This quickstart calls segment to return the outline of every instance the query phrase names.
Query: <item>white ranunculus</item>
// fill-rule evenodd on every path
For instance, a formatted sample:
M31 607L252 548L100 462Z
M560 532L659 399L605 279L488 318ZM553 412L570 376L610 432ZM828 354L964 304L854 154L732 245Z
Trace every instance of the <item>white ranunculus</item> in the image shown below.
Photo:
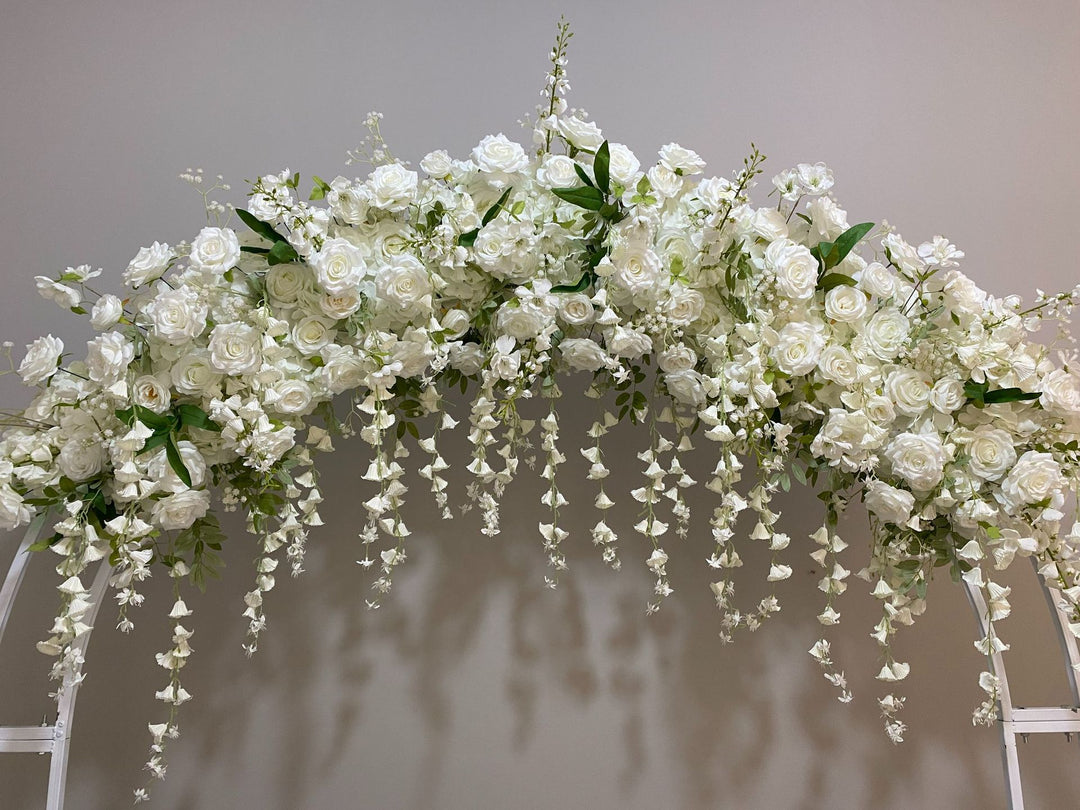
M239 261L241 254L239 242L235 232L228 228L204 227L192 243L189 259L193 267L212 273L223 274Z
M291 331L292 343L303 356L312 356L318 354L323 347L333 342L336 332L336 328L321 317L308 316L295 323Z
M983 480L998 480L1016 461L1017 457L1010 434L1003 430L986 425L980 425L971 432L967 447L970 471Z
M778 291L786 297L798 300L805 300L812 296L816 286L818 275L817 263L809 249L790 240L782 238L771 243L766 250L764 256L766 267L774 274Z
M504 134L486 136L473 150L472 155L474 161L482 172L491 173L512 173L521 171L528 166L528 157L520 144L510 141Z
M33 516L33 512L24 503L21 497L8 484L0 485L0 529L11 531L29 522Z
M73 481L78 482L89 480L99 475L104 468L107 454L105 446L96 436L86 438L77 436L68 440L61 449L56 460L57 466L64 475Z
M886 449L885 454L892 466L893 472L902 478L916 491L930 491L940 483L948 456L939 436L935 434L921 434L905 432L896 436Z
M89 377L95 382L108 385L120 379L134 358L134 346L125 336L118 332L108 332L88 342L88 353L86 363Z
M605 342L609 352L616 356L631 359L640 357L652 349L652 341L648 334L637 330L616 325Z
M849 350L837 344L829 344L823 349L818 361L818 368L826 378L844 387L850 387L856 382L859 376L858 363Z
M586 338L569 338L563 340L558 346L564 360L571 369L577 371L595 371L603 367L609 358L603 348L594 341Z
M27 385L38 385L53 376L57 371L64 348L62 339L49 335L36 339L32 344L27 344L27 352L18 369L19 374Z
M881 299L887 299L896 294L897 286L897 280L895 272L878 262L871 262L862 270L858 284L861 289Z
M194 396L201 396L217 386L221 379L221 374L211 364L209 352L201 349L187 352L175 361L169 370L173 386L179 393Z
M935 383L930 394L930 401L933 407L941 413L948 414L960 409L966 402L963 383L953 378L942 378Z
M266 395L266 406L280 413L292 415L304 415L310 412L313 400L313 393L310 385L302 379L286 379L274 384Z
M863 495L863 501L868 510L883 522L903 525L910 519L914 505L914 496L909 492L899 489L881 481L873 480L867 486Z
M830 290L825 297L825 310L827 317L839 322L854 323L863 319L867 311L867 297L865 292L842 283Z
M640 169L640 162L631 150L621 143L609 143L609 172L611 180L615 183L627 188L636 183Z
M369 272L360 250L348 240L341 238L333 238L325 241L322 248L312 259L312 264L315 270L317 282L324 291L332 293L342 293L356 289Z
M592 322L595 316L595 309L591 300L588 296L582 293L574 293L559 296L559 314L563 321L569 325L578 326L586 325Z
M779 333L777 343L773 350L773 355L780 369L791 376L798 376L807 374L817 366L821 352L825 345L825 340L821 329L811 324L803 322L794 322L786 325Z
M661 165L673 172L680 175L692 175L702 172L706 165L705 161L694 151L683 147L675 143L669 143L662 147L659 154Z
M691 368L664 374L664 382L668 390L675 399L681 403L695 407L700 407L705 403L706 395L701 374Z
M689 288L674 282L669 288L669 294L665 306L666 315L671 323L677 326L688 326L702 316L705 306L705 298L698 290Z
M38 292L44 299L52 302L64 308L73 308L79 306L82 300L82 295L77 289L55 281L45 276L35 276L35 281Z
M371 192L371 204L378 208L389 211L400 211L406 209L413 201L416 195L418 183L418 174L397 163L379 165L368 177L367 185Z
M281 263L269 268L265 276L266 292L275 303L291 305L296 303L301 292L308 288L309 272L305 266L294 263Z
M1010 513L1026 506L1047 501L1053 507L1060 499L1061 490L1066 485L1060 466L1051 454L1029 450L1022 455L1002 482L998 498Z
M697 361L697 355L691 348L683 344L677 344L660 353L657 359L658 366L663 372L672 373L693 369Z
M932 379L926 373L904 368L895 370L889 373L886 378L884 388L885 395L889 397L899 412L907 416L916 417L920 415L930 406L930 395L933 385Z
M910 325L908 318L895 308L887 308L876 313L869 321L863 336L867 346L873 355L882 360L892 360L897 356L909 337Z
M91 325L95 330L102 331L109 329L116 325L124 314L123 303L117 296L110 294L104 294L95 303L91 312Z
M375 280L377 295L377 301L381 308L392 312L407 313L430 307L430 298L432 291L432 284L428 271L418 259L410 254L402 254L395 257L390 263L379 268Z
M209 508L210 502L209 493L205 490L198 490L188 489L183 491L171 494L164 498L155 502L152 511L152 520L160 528L164 530L180 530L188 528L197 520L205 516Z
M133 402L140 407L159 414L168 409L171 403L171 393L169 387L157 376L147 374L136 378L132 386L131 393Z
M217 324L211 332L208 348L210 353L210 362L215 369L226 374L235 375L251 374L258 370L262 362L261 345L261 336L258 330L246 324L238 323Z
M427 154L420 162L420 169L431 177L438 179L442 179L450 175L453 168L453 161L449 154L444 150L436 150Z
M176 493L190 489L179 477L168 460L167 452L162 448L154 453L147 466L147 471L150 478L158 483L160 491ZM185 439L177 443L177 448L184 466L192 482L191 489L198 490L204 486L207 480L207 467L206 460L195 444Z
M123 276L124 282L133 287L138 287L144 285L161 277L167 269L171 260L175 257L175 253L170 246L155 241L151 246L141 248L125 270Z
M548 188L561 188L574 186L579 183L575 169L574 161L564 155L547 155L537 170L537 182Z
M182 286L175 289L166 289L160 292L147 304L143 307L143 314L151 320L151 335L172 345L182 345L201 335L206 328L208 309L200 300L198 292L190 287Z
M1080 414L1080 377L1074 372L1056 369L1044 377L1041 384L1042 393L1039 401L1043 408L1054 415L1068 417Z
M568 116L559 119L558 123L559 133L576 148L593 151L599 148L604 141L601 129L593 122L586 121L577 116Z

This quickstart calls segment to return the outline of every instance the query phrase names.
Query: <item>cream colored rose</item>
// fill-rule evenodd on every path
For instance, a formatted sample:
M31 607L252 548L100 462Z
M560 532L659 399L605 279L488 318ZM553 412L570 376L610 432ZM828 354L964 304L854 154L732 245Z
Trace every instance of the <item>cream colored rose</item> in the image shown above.
M863 501L868 510L883 522L903 525L910 519L914 505L914 496L909 492L899 489L881 481L875 480L868 484L863 494Z
M907 416L915 417L920 415L929 407L930 393L934 384L928 374L910 369L899 369L890 372L886 378L884 387L885 395L890 398L899 412Z
M867 297L864 292L854 287L842 284L835 287L828 292L825 297L825 311L827 316L836 321L848 323L854 323L860 321L865 317L867 310Z
M864 334L865 344L873 355L882 360L891 360L895 358L907 341L909 336L910 324L907 318L896 308L889 308L880 311L873 316L868 323Z
M1047 501L1051 506L1060 505L1061 491L1065 484L1060 466L1051 454L1030 450L1022 455L1002 482L998 498L1008 510L1015 511L1025 506Z
M171 393L168 386L160 379L153 375L142 375L135 380L132 386L131 393L133 401L141 408L145 408L155 413L161 413L168 409L171 403Z
M919 434L906 432L898 435L887 447L885 455L891 463L893 472L902 478L916 491L928 491L940 484L948 455L939 437L935 434Z
M209 343L210 361L214 368L224 373L234 375L250 374L258 370L262 362L261 347L261 334L254 328L242 323L217 324L212 330Z
M1017 457L1010 434L1003 430L985 425L981 425L972 431L967 446L967 453L969 457L969 468L973 474L984 480L998 480L1016 461Z
M562 341L559 345L560 352L565 362L572 370L583 371L595 371L604 366L608 359L607 355L602 348L596 342L589 339L568 338Z
M825 341L822 330L811 324L803 322L788 323L779 333L778 341L773 350L773 355L779 368L792 377L807 374L817 366Z
M239 261L241 253L238 239L233 229L225 228L207 227L202 230L192 243L189 259L193 267L212 273L223 274Z
M152 511L153 522L160 528L164 530L180 530L188 528L198 519L204 517L209 508L210 502L209 493L204 490L186 490L175 493L155 502Z

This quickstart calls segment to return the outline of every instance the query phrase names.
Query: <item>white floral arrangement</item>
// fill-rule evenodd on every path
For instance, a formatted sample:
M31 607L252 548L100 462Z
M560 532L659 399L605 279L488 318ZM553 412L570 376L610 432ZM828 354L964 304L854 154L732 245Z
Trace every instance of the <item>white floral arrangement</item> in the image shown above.
M254 588L245 595L249 653L255 652L282 553L294 575L301 572L310 527L321 525L315 454L332 450L335 438L357 434L371 448L361 564L374 570L370 606L377 606L406 555L404 464L412 458L445 518L451 518L450 464L439 450L443 431L465 430L472 450L462 508L477 507L485 536L499 533L499 500L526 458L539 454L547 515L538 525L554 588L566 566L558 406L561 374L584 372L599 413L582 448L600 516L590 534L608 564L620 568L620 548L603 447L606 433L628 420L647 438L640 486L629 493L655 585L649 613L670 594L667 554L694 535L686 492L701 484L717 495L708 523L712 549L679 549L708 558L724 642L781 610L775 591L747 609L736 605L733 571L741 565L735 522L747 511L754 522L749 537L770 549L769 584L791 577L792 538L778 531L774 496L794 479L816 486L824 503L822 525L809 536L824 598L819 620L824 629L839 622L838 601L854 568L882 605L873 635L882 651L881 681L902 681L910 667L892 656L890 639L924 611L927 581L938 566L984 591L990 630L976 645L988 660L976 722L995 719L999 689L989 655L1007 649L994 624L1009 615L1009 590L993 579L1017 557L1034 557L1043 578L1060 590L1080 636L1080 524L1061 529L1079 480L1080 375L1067 324L1080 288L1024 306L1018 296L990 296L957 268L963 253L941 236L913 246L887 225L853 224L832 196L833 176L824 164L801 164L774 177L771 204L754 208L749 198L764 157L755 149L734 178L704 177L705 162L692 150L668 143L650 167L565 101L568 27L562 22L528 148L500 134L485 137L464 161L434 150L414 170L391 155L371 113L368 140L348 158L372 165L366 178L316 179L308 201L298 196L299 176L287 170L257 179L242 210L210 199L229 187L192 171L182 174L204 197L208 224L188 243L143 247L124 271L129 297L94 293L88 265L37 281L41 295L82 316L99 332L78 360L52 335L33 341L17 371L38 393L26 411L9 416L0 446L0 528L14 530L48 509L60 514L51 537L35 546L58 554L60 610L40 650L57 658L51 675L62 684L82 668L73 641L88 631L86 567L108 557L123 632L143 599L139 584L158 566L173 578L172 645L156 657L168 677L157 697L169 706L165 721L151 724L151 775L164 776L166 740L178 735L177 708L191 697L179 679L191 651L185 584L204 585L225 539L211 508L214 487L225 510L242 509L260 545ZM873 538L870 556L846 555L837 520L852 499L866 504ZM824 637L809 650L846 703L852 695ZM717 460L707 482L693 480L681 461L700 444ZM901 696L880 698L888 737L902 741ZM445 407L451 390L472 396L463 426ZM1048 322L1059 324L1058 351L1028 338ZM538 419L525 418L526 400L544 400Z

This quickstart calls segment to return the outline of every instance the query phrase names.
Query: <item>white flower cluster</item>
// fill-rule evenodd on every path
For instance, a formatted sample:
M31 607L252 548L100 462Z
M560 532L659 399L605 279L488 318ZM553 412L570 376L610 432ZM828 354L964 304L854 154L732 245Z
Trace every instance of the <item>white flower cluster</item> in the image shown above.
M1080 290L1023 307L1017 297L990 296L956 268L963 254L942 237L914 246L886 226L853 225L832 196L833 176L824 164L802 164L773 178L779 204L755 208L749 197L762 157L756 150L733 179L707 177L699 155L672 142L648 165L565 102L564 41L553 54L553 71L530 147L499 134L485 137L464 160L435 150L413 170L391 158L378 136L374 169L365 177L317 180L310 200L299 199L298 176L286 170L259 178L238 224L204 227L189 244L142 247L125 271L130 297L98 296L85 359L64 363L64 343L51 335L32 342L18 372L40 393L0 442L0 528L13 529L51 505L66 511L50 547L62 556L62 610L43 649L60 657L59 674L78 666L67 658L87 605L79 574L94 560L113 553L122 628L153 565L201 584L223 539L212 514L210 487L220 485L225 508L243 507L261 544L254 588L245 598L253 651L281 547L299 572L308 528L321 522L311 452L332 450L332 436L358 433L373 454L363 478L379 489L366 502L362 566L376 566L373 607L406 557L404 472L413 446L424 453L419 469L445 518L452 516L440 432L458 426L447 412L449 391L473 389L466 431L472 450L466 492L488 535L498 534L500 498L524 461L546 481L539 529L555 586L569 532L558 520L568 494L559 487L559 374L584 371L599 409L584 455L601 517L590 533L609 565L620 566L602 441L619 423L633 423L647 439L631 528L647 540L644 562L656 579L650 613L669 594L668 553L695 533L684 492L697 485L680 460L703 438L717 461L704 486L718 496L709 523L722 639L780 611L776 585L792 576L792 538L779 530L773 495L794 477L821 489L827 518L809 548L827 604L817 619L827 628L840 620L834 601L849 585L837 519L852 498L863 500L872 517L874 549L857 567L884 609L873 635L882 647L881 681L902 681L910 668L890 655L891 636L923 611L927 580L937 565L985 590L991 622L1008 616L1008 591L991 578L1018 556L1034 556L1080 622L1080 527L1062 532L1067 496L1076 494L1080 467L1080 376L1077 361L1027 338L1043 321L1067 318ZM736 607L733 571L742 565L735 523L747 509L756 517L749 537L770 547L769 594L747 610ZM178 682L191 633L176 623L172 648L160 657L172 680L158 695L171 706L170 720L154 731L156 748L175 733L174 708L188 697ZM43 295L83 314L91 272L85 266L37 283ZM846 702L852 696L824 638L811 651ZM882 700L889 737L900 740L902 698ZM538 394L549 402L538 420L522 418L527 401ZM985 654L1006 647L993 629L979 646ZM350 415L339 420L331 402L346 399ZM757 480L739 487L751 461Z

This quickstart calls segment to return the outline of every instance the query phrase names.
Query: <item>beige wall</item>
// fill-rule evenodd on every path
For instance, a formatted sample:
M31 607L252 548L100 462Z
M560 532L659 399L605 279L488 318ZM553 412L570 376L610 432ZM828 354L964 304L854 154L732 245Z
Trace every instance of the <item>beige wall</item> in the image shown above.
M837 173L837 195L856 221L887 218L916 242L942 231L967 252L966 271L995 293L1069 287L1077 280L1075 194L1080 185L1080 8L1074 0L1034 3L550 3L235 3L5 2L0 14L1 335L21 346L49 329L75 345L88 331L34 295L31 277L83 262L107 268L110 291L131 254L148 241L190 238L199 226L199 199L173 177L189 165L226 173L234 183L283 166L332 178L371 108L385 112L384 131L399 155L415 160L437 146L461 155L488 132L519 133L514 122L534 104L558 12L568 10L577 32L570 55L574 100L644 158L670 139L696 149L722 174L738 166L751 138L767 153L773 173L800 160L827 160ZM248 586L253 548L234 520L225 579L197 600L189 687L195 695L154 807L188 810L240 807L296 808L977 808L1003 806L995 733L968 722L977 695L973 621L958 587L935 581L928 616L898 642L914 669L908 684L910 740L896 749L884 740L877 715L873 599L853 591L835 643L856 689L856 703L840 707L805 652L817 637L814 564L799 550L781 616L760 632L722 649L707 583L706 540L700 532L672 554L674 593L660 615L645 620L644 553L625 532L626 571L609 573L588 545L586 497L572 510L572 570L557 593L543 590L536 482L524 479L507 499L502 536L482 539L473 516L443 524L416 487L411 558L384 609L366 613L354 537L362 490L353 443L325 462L326 527L313 535L308 574L271 594L269 631L255 660L242 657L241 596ZM132 638L112 632L108 605L92 644L71 762L70 809L124 807L144 757L145 721L159 716L151 694L164 678L151 657L166 641L167 590L156 580ZM38 722L46 708L45 661L32 646L52 615L54 578L41 559L28 582L0 661L0 722ZM1015 575L1017 612L1007 625L1020 702L1064 702L1064 680L1027 570ZM1022 749L1030 807L1080 806L1076 747L1056 738L1033 740ZM0 756L0 808L43 807L45 758ZM817 501L802 493L787 500L783 526L796 538L817 525ZM849 565L857 568L866 537L858 515L851 521ZM592 411L570 418L574 397L566 399L566 441L573 442ZM743 590L756 594L765 562L751 553ZM640 437L628 430L618 452L631 472ZM0 380L1 403L21 405L26 395L8 378ZM7 565L16 536L0 539L0 565Z

